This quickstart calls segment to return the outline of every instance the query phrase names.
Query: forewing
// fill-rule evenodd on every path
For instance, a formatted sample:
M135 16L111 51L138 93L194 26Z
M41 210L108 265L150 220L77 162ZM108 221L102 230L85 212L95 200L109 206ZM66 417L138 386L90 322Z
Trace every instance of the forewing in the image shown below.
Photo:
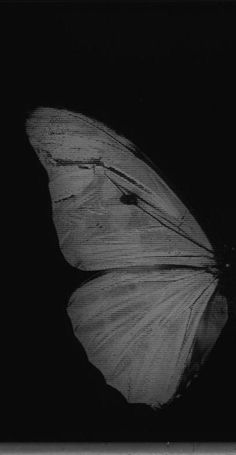
M48 173L50 190L53 206L53 215L62 252L69 263L76 267L87 270L99 270L132 266L153 266L167 264L197 266L207 266L214 264L212 248L204 233L189 211L155 171L142 160L140 154L131 143L103 125L82 115L56 109L40 108L35 111L27 122L27 132L31 143ZM124 205L121 196L135 194L137 203L132 205Z

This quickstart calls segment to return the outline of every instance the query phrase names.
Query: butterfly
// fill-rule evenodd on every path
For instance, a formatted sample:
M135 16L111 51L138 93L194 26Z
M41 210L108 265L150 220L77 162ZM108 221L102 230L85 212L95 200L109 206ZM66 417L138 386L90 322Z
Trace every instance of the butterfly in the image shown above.
M30 143L48 174L53 216L60 248L67 262L76 269L98 272L92 279L84 283L71 295L67 310L75 335L84 347L90 362L101 371L107 383L121 392L129 403L144 403L154 408L160 408L175 399L181 390L185 389L200 370L217 340L228 319L227 299L219 290L219 268L214 249L201 227L188 209L155 170L153 165L147 164L145 156L128 140L96 120L81 114L62 109L41 107L34 110L27 119L26 130Z

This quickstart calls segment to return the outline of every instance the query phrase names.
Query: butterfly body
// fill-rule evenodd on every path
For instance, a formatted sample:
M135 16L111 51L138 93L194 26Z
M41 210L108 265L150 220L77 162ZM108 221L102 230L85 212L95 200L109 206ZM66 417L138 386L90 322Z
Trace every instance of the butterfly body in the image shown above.
M217 263L212 245L190 212L156 172L142 160L142 156L131 143L99 123L82 115L49 108L40 108L33 113L27 124L27 130L30 140L49 176L54 219L60 246L65 258L73 267L91 271L103 271L102 275L79 287L71 297L68 308L75 334L84 346L90 360L103 374L108 384L116 388L132 403L141 402L156 407L160 407L175 397L181 384L188 381L193 372L192 364L198 365L198 370L214 345L227 319L227 302L217 294Z

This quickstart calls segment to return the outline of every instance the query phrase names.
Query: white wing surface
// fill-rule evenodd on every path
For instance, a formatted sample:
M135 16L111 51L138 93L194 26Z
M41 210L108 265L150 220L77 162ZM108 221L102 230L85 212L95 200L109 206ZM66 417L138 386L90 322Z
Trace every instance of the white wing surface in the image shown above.
M218 318L210 317L211 332L206 329L207 307L214 298L217 285L213 248L198 223L179 199L156 172L142 160L142 156L130 142L103 125L83 115L51 108L38 108L27 121L27 133L31 143L48 174L54 221L57 231L60 246L65 258L72 266L84 270L104 271L104 275L89 282L78 289L72 296L68 310L76 335L84 346L91 362L101 370L108 382L122 392L129 402L142 402L160 407L174 396L183 378L184 372L189 370L193 353L196 358L196 339L207 340L198 360L199 365L214 344L226 321L225 311L219 316L218 306L210 304Z

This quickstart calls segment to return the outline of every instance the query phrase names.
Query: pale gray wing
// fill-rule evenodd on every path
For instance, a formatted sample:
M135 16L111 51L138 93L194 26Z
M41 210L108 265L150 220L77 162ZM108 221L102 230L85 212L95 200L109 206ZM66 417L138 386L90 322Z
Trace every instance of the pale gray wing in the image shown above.
M47 108L38 108L27 121L27 133L31 143L48 173L50 190L53 206L53 214L61 249L68 262L75 267L88 270L97 270L131 266L153 266L167 264L197 266L214 266L213 249L200 226L180 200L153 169L141 160L141 156L130 142L98 122L82 115L62 110ZM134 194L136 198L136 204L124 204L121 197ZM158 145L156 154L158 157Z

